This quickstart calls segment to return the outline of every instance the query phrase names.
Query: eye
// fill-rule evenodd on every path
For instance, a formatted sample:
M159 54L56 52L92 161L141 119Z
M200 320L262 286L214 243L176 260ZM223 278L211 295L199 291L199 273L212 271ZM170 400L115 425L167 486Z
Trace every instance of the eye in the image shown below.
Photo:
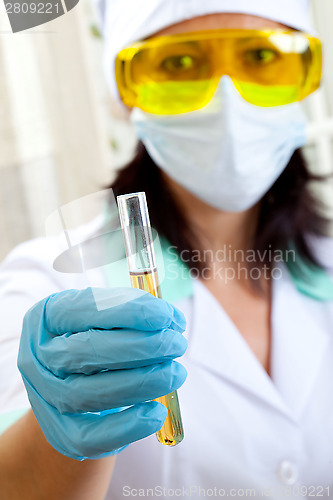
M246 61L252 64L261 64L259 65L268 64L274 62L278 57L278 52L270 48L260 48L258 49L253 49L246 52L244 56Z
M161 62L161 67L168 72L177 73L186 72L192 70L196 65L196 59L189 55L177 55L168 57Z

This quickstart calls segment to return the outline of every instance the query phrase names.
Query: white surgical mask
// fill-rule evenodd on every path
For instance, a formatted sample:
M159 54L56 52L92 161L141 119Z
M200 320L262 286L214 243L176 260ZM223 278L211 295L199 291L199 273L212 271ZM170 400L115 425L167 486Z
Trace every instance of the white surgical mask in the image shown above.
M132 111L131 118L138 136L157 165L174 180L200 199L210 205L224 211L237 212L247 210L258 202L266 193L284 170L295 150L306 144L306 119L299 103L269 108L262 108L247 103L238 93L229 77L224 76L221 80L215 95L209 104L200 110L180 115L163 116L150 114L136 108Z

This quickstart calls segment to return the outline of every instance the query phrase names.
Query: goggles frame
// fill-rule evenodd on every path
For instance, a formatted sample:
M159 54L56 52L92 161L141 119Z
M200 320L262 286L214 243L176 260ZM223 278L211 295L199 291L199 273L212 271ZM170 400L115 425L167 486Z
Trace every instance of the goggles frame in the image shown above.
M302 100L320 87L322 72L322 48L320 39L306 33L292 30L270 29L257 30L247 29L218 29L183 33L174 35L160 36L137 42L121 50L116 58L115 71L119 94L124 104L130 107L137 107L149 113L171 115L194 111L203 107L209 103L215 92L222 76L226 75L230 77L241 96L249 103L263 107L279 106ZM286 69L288 58L292 59L291 55L303 57L303 74L299 74L299 82L293 84L294 90L288 97L284 93L283 85L266 84L262 85L258 82L240 79L229 71L225 72L220 61L215 59L215 73L207 79L203 91L199 89L193 94L197 97L190 102L185 98L183 103L176 100L172 103L172 98L175 94L170 87L169 94L164 94L164 98L169 100L164 104L160 102L158 106L144 104L140 98L141 84L136 82L133 76L133 69L135 61L149 50L153 53L164 48L193 42L211 42L230 43L234 40L249 40L251 39L264 41L271 44L278 50L281 57L285 57ZM200 79L177 82L178 86L191 82L197 84ZM144 78L150 78L146 67L146 73L142 71ZM152 82L157 86L164 82ZM180 93L178 99L182 98Z

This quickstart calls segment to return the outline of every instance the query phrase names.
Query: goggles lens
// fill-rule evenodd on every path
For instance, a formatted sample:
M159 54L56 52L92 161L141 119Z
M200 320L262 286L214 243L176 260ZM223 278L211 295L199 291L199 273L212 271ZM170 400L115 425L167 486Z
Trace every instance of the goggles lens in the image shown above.
M118 55L116 62L116 77L120 95L124 103L132 107L137 107L149 113L170 115L184 113L199 109L207 105L212 98L223 75L228 75L243 98L251 104L264 107L283 105L301 100L316 90L320 85L322 69L322 52L320 40L304 33L292 31L261 31L229 29L225 30L214 30L159 37L123 49Z

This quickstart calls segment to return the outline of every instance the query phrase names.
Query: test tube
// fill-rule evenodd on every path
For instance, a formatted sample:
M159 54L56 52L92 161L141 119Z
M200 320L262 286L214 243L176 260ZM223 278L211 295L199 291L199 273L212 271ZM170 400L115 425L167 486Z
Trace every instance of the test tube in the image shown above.
M132 287L144 290L150 293L156 297L161 298L161 294L158 276L152 234L145 192L140 192L119 196L117 198L118 206L121 224L123 233L131 283ZM167 395L155 399L164 405L168 410L168 414L161 430L156 433L157 438L160 443L164 445L172 446L176 445L182 441L184 436L177 391L175 391Z

